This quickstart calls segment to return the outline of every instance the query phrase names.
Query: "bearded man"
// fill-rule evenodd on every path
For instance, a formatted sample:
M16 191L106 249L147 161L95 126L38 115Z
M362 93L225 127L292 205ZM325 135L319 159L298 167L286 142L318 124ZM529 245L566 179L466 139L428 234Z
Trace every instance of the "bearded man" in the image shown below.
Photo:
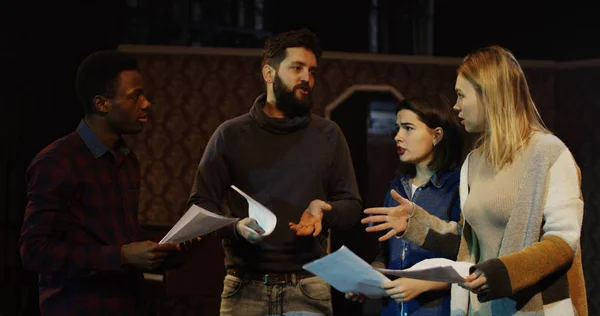
M274 35L266 41L262 62L262 74L267 92L256 98L250 112L222 123L213 134L200 161L188 205L195 204L213 212L240 218L237 222L216 232L222 238L227 272L221 297L221 315L332 315L330 287L325 281L303 270L302 266L325 255L328 228L347 229L359 222L362 207L352 163L346 139L335 122L311 114L313 86L321 50L316 36L306 28ZM234 185L271 210L277 216L277 226L267 237L255 219L248 217L248 203L243 197L231 189L229 185ZM225 200L228 211L223 206Z

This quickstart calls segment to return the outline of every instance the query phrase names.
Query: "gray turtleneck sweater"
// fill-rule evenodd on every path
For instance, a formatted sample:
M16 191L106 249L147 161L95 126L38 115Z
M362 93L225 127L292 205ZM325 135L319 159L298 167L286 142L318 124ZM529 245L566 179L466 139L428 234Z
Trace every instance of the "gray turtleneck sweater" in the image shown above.
M195 204L215 213L242 218L248 217L248 206L245 199L229 187L233 184L272 211L277 217L277 225L273 233L257 245L253 245L235 234L233 225L217 231L222 237L226 257L225 262L227 268L238 268L263 272L292 272L301 271L303 265L324 255L327 228L348 228L358 223L362 208L350 154L346 141L339 127L333 122L314 115L289 119L277 119L269 117L262 111L267 97L263 94L257 98L250 112L225 122L217 128L206 147L199 165L188 205ZM316 238L311 236L299 237L289 227L288 222L297 223L310 202L316 199L331 202L332 210L324 213L322 234Z

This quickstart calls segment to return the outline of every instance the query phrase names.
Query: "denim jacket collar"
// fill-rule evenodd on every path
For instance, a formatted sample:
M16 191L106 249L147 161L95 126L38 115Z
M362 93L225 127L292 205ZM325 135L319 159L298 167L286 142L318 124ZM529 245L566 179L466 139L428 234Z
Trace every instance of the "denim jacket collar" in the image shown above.
M452 174L451 172L443 171L436 171L431 177L424 185L423 183L423 187L425 187L431 184L435 186L437 188L441 188L449 178L450 178ZM412 184L411 178L408 174L404 174L402 175L401 176L401 181L404 187L405 188L409 188Z

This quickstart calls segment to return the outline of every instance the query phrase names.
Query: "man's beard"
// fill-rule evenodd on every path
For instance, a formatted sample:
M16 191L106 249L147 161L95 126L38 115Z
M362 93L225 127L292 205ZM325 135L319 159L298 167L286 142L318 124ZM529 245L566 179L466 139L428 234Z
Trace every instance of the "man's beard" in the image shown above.
M295 85L291 90L283 83L278 74L276 74L273 84L274 96L275 94L277 108L282 111L286 118L292 118L300 116L308 116L312 107L312 90L309 85L305 82ZM301 100L296 95L296 91L302 88L308 89L308 94L301 94Z

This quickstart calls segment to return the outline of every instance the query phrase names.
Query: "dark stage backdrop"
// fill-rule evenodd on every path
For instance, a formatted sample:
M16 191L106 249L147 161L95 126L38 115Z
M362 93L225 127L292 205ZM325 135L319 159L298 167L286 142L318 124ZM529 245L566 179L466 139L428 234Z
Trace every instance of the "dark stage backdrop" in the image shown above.
M47 144L73 130L81 117L82 112L73 90L74 75L80 61L93 50L117 48L121 20L118 15L123 1L67 1L63 9L51 6L28 10L27 3L3 2L1 12L14 12L1 20L3 30L11 30L1 52L3 98L0 128L2 138L0 160L0 309L0 315L37 315L37 293L36 276L22 269L16 247L25 204L24 171L32 157ZM254 99L263 89L259 74L259 50L213 50L143 47L128 47L140 59L147 86L153 97L154 104L153 115L143 133L129 139L142 164L143 182L140 222L171 226L183 212L195 169L210 135L222 121L246 112ZM572 150L582 170L584 197L586 201L582 248L591 315L600 313L598 296L600 235L595 228L598 223L600 164L595 147L600 141L600 132L595 121L600 112L600 102L595 94L595 85L600 79L600 67L593 63L523 62L534 98L548 126L560 136ZM325 106L355 84L391 85L405 97L434 92L446 94L452 101L455 69L459 59L403 57L327 53L323 61L318 84L315 90L315 112L323 116ZM219 272L194 279L194 288L207 288L197 293L213 299L220 290L215 285L222 272L222 259L217 240L208 240L196 250L201 254L197 262L205 269ZM193 298L181 296L179 300L171 298L161 314L186 314L198 311ZM346 241L359 249L361 244L359 235ZM186 279L174 273L172 282L186 283ZM356 162L357 173L364 173L365 165ZM81 15L68 13L66 8L76 12L87 12Z

